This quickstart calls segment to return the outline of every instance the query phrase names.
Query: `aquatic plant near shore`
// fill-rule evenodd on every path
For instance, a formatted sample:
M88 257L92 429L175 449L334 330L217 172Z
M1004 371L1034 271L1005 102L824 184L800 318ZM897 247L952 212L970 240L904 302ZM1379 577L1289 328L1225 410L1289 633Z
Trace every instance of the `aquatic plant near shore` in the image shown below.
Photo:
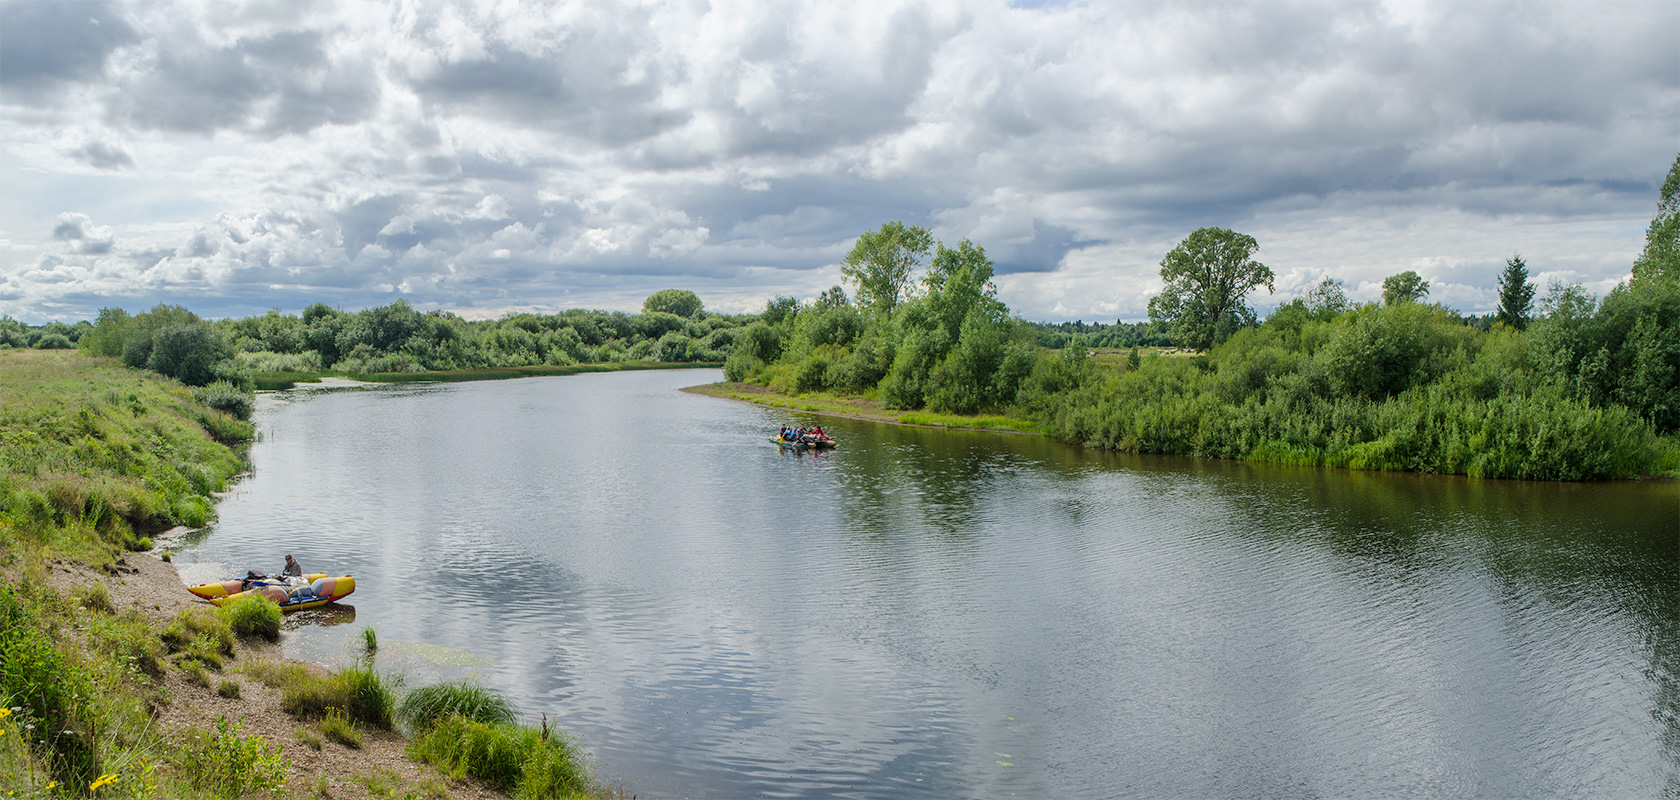
M513 709L502 696L473 682L464 681L437 684L421 687L407 693L397 707L397 720L417 738L438 722L450 716L458 716L491 725L512 725L516 720Z

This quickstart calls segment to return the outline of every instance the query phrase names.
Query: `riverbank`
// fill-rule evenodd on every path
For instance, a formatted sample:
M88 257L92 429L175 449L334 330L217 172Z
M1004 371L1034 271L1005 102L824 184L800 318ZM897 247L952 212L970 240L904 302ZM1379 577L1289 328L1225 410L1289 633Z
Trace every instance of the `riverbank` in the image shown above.
M863 397L837 395L823 392L789 396L757 384L737 382L720 382L682 388L683 392L746 402L758 405L829 416L840 417L916 427L982 430L1002 432L1043 435L1038 425L1029 420L997 415L973 415L939 414L922 411L897 411L884 408L877 401Z
M469 781L452 779L432 767L414 762L407 757L408 740L392 731L363 728L356 748L322 735L320 723L298 718L284 711L281 689L267 685L260 678L293 663L323 677L328 671L318 665L289 661L282 656L280 644L250 638L238 640L223 669L201 685L188 670L164 669L157 679L161 702L151 720L156 737L154 762L162 760L167 749L199 732L215 732L217 719L244 720L243 733L257 734L279 747L290 762L285 794L323 798L382 797L472 800L496 800L505 796ZM66 597L95 585L104 587L110 608L83 608L84 622L95 625L98 617L139 618L154 630L163 631L180 613L209 606L188 593L174 566L153 553L132 553L112 563L107 571L69 562L55 562L46 567L49 585ZM106 769L120 778L114 795L102 791L99 796L122 796L139 787L137 770Z
M75 351L0 351L0 665L0 792L25 797L95 794L100 798L270 795L314 797L493 798L519 793L524 762L497 759L501 785L476 776L487 757L476 751L454 754L461 767L454 777L409 759L410 741L392 730L391 712L400 678L355 665L357 654L346 653L340 671L283 659L278 644L232 630L236 617L194 599L165 553L170 535L210 523L219 494L248 466L245 450L254 435L252 425L198 403L180 383ZM485 727L476 743L493 747L530 731ZM584 776L566 796L613 797ZM363 701L370 687L384 708L343 711ZM359 670L364 683L348 690L344 679ZM299 704L299 698L324 700L325 709Z

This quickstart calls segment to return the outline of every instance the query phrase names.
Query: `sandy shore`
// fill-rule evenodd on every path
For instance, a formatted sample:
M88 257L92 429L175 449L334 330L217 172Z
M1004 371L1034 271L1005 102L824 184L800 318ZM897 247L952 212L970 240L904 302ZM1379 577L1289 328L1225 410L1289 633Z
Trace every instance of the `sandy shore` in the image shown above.
M282 711L279 692L242 673L243 665L281 659L279 644L241 642L223 672L210 675L213 687L226 679L240 684L238 697L222 697L213 689L193 685L181 670L167 670L164 679L168 701L154 722L167 741L186 728L213 729L218 716L244 720L244 733L259 733L281 746L292 763L287 793L302 796L349 798L387 795L373 792L373 786L389 786L398 798L412 791L433 798L440 787L452 798L501 798L506 797L473 783L449 780L432 767L411 762L404 754L408 742L394 732L364 731L361 748L353 749L320 736L318 723L300 721ZM137 553L126 556L110 574L73 564L54 564L49 581L60 590L103 583L118 614L132 608L161 630L181 610L203 602L188 593L174 566L151 554ZM298 738L298 732L309 732L322 741L318 751Z

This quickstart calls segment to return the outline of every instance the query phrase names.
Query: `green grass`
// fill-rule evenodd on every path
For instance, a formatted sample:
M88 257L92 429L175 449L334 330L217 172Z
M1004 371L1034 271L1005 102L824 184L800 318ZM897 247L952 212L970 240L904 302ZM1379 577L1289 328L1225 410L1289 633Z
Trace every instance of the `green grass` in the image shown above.
M360 749L362 741L362 735L360 730L343 709L330 708L321 721L322 736L352 749Z
M15 557L25 548L94 565L105 565L142 544L139 538L178 524L202 524L210 518L213 494L246 467L242 453L226 445L250 440L252 425L198 403L186 388L158 376L125 368L117 362L70 351L0 350L0 545Z
M897 419L901 424L938 427L1011 431L1030 433L1037 433L1040 426L1029 420L997 415L957 415L918 411L901 414Z
M271 641L278 641L280 632L282 613L276 601L258 595L245 595L218 609L232 632L239 637L258 637Z
M463 681L437 684L417 688L405 694L397 708L397 718L406 729L415 734L420 734L442 719L452 716L458 716L487 724L509 725L517 721L513 709L503 697L472 682Z
M195 662L203 666L218 670L222 669L224 657L233 655L235 636L227 620L215 609L198 606L181 610L160 635L163 644L179 665Z
M568 738L537 728L488 724L458 716L449 716L439 721L416 739L410 748L410 756L434 765L455 779L474 778L516 798L586 797L596 789L590 779L581 754Z
M342 710L350 720L369 727L388 730L392 728L395 714L395 693L389 682L370 666L359 664L325 675L315 674L301 664L288 662L281 664L258 664L247 667L246 672L265 684L282 692L282 709L294 716L319 719L325 717L333 709Z

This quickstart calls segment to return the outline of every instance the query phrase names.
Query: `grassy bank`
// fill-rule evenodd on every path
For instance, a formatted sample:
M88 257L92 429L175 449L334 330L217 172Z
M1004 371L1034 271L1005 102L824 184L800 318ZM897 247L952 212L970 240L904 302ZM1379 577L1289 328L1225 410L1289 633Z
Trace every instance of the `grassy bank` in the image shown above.
M367 382L387 383L434 382L460 382L542 376L560 376L587 373L641 370L716 368L721 367L721 362L610 362L564 365L538 365L426 371L374 373L308 372L284 372L256 373L253 377L259 390L283 390L292 388L299 383L315 383L326 377L338 377Z
M900 411L887 409L873 399L822 392L793 395L782 394L766 387L749 383L721 382L685 388L685 392L748 402L763 406L817 414L923 427L988 430L1022 433L1038 433L1040 427L1030 420L1001 415L970 415L937 413L925 411Z
M214 516L214 495L247 466L243 453L252 425L200 404L186 388L167 378L73 351L0 349L0 792L9 797L233 798L238 797L606 797L588 774L580 751L566 739L504 721L474 729L475 749L453 749L442 739L412 751L419 765L404 755L413 745L394 730L399 690L373 666L372 635L364 658L333 672L279 660L271 641L279 636L279 609L263 600L215 609L191 600L171 565L150 556L151 536L176 525L202 526ZM524 755L483 767L480 751L502 755L511 749Z

